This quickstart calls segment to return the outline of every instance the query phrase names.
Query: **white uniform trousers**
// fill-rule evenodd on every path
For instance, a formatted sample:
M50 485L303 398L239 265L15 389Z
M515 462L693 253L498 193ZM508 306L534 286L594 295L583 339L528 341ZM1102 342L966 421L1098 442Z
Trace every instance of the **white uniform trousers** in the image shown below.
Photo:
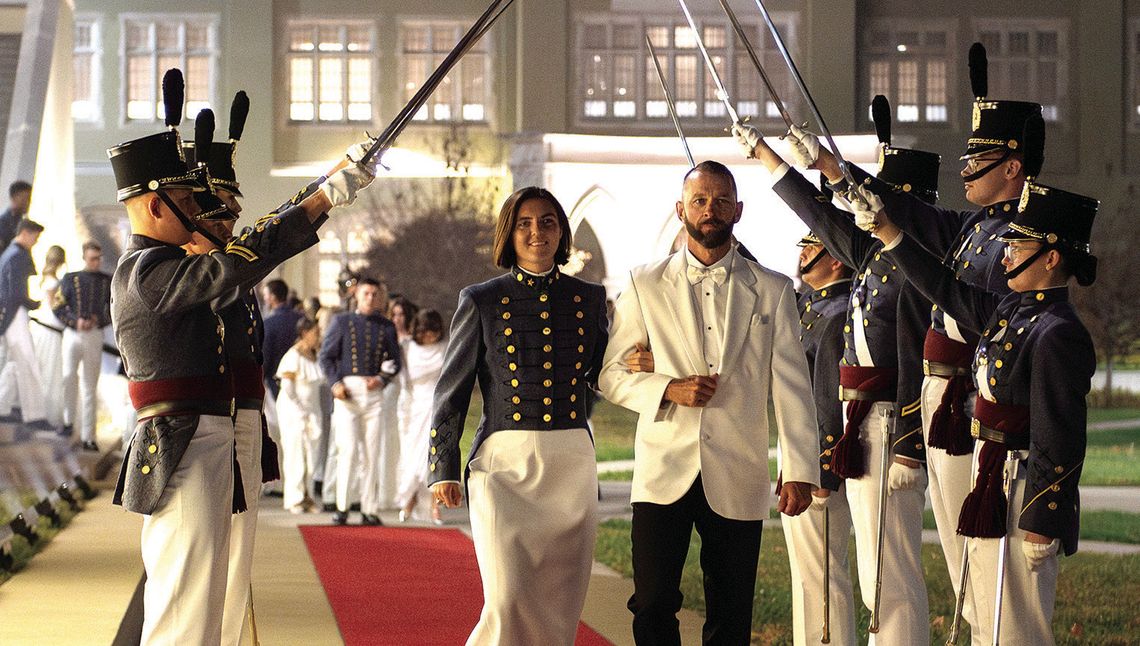
M283 507L289 509L303 503L307 498L311 499L310 490L321 433L320 411L312 412L304 410L284 396L278 399L277 407L278 411L282 473Z
M378 466L384 463L382 453L387 447L383 445L382 419L383 391L379 388L369 391L365 385L366 377L348 376L342 380L349 398L345 400L335 399L332 423L337 453L336 503L339 511L347 512L352 501L359 495L362 514L379 514L379 479Z
M398 408L401 388L398 382L394 381L383 389L383 401L381 414L380 439L380 451L377 461L377 503L380 510L391 510L400 508L399 499L399 471L400 441Z
M827 500L829 538L826 556L824 542L824 510L813 506L796 517L782 516L792 580L793 639L796 646L809 646L822 643L824 616L824 558L829 559L830 643L839 646L855 646L857 635L855 621L853 591L848 557L852 523L845 482L839 490L831 493Z
M235 419L235 446L247 508L245 512L231 515L229 558L223 625L222 644L226 645L239 646L248 621L247 609L250 595L251 573L262 479L261 456L262 441L261 410L237 409Z
M18 402L24 421L45 420L47 414L44 399L43 385L29 329L30 322L26 308L20 305L3 336L6 353L6 363L0 373L0 405L6 415Z
M921 646L929 643L930 630L928 600L921 560L922 515L925 501L925 476L920 476L920 485L910 490L893 492L887 498L879 624L879 632L870 636L869 646ZM868 468L864 478L846 480L847 496L851 509L856 541L857 567L863 604L870 610L874 605L877 562L877 535L880 483L882 434L880 412L892 406L890 402L876 402L861 426L861 438L867 458Z
M153 514L144 517L141 535L142 555L147 578L144 591L144 616L141 644L145 646L183 646L187 644L220 644L226 586L233 485L232 468L234 428L230 417L201 416L196 430L178 466L172 475Z
M97 390L101 367L103 334L101 328L81 331L65 327L62 339L62 377L64 402L63 421L64 425L79 426L81 441L95 441Z
M931 447L929 443L929 436L933 414L940 405L948 383L946 377L926 376L921 389L921 413L929 480L929 496L943 553L956 599L959 595L960 571L965 538L957 533L960 512L963 502L973 485L971 455L951 456L945 450ZM963 621L971 626L973 634L979 631L974 616L972 595L966 594L963 606ZM972 393L967 398L965 410L972 412L976 395Z
M484 603L478 623L466 642L470 646L522 645L573 646L590 578L597 524L598 491L595 451L587 429L546 431L507 430L494 432L483 441L469 466L468 488L472 534L483 587Z
M1047 560L1035 571L1029 570L1022 548L1026 532L1018 527L1026 484L1023 466L1011 492L1009 510L1009 535L999 641L1003 644L1031 644L1035 646L1050 646L1055 644L1051 625L1055 604L1059 564L1059 558L1055 555ZM972 597L978 629L972 631L972 643L979 646L992 644L1000 539L968 538L969 583L968 592ZM982 446L980 441L975 450Z

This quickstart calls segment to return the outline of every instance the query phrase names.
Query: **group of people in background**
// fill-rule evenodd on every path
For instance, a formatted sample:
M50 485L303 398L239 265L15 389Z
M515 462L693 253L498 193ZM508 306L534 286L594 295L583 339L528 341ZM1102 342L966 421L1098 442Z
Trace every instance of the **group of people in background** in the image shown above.
M442 316L433 309L420 310L406 295L389 295L383 282L350 274L341 307L313 307L291 295L287 284L278 278L266 282L260 290L265 309L262 346L266 392L265 411L272 437L280 438L283 505L293 513L333 510L335 524L347 523L349 510L360 507L362 524L379 525L379 512L398 508L400 520L442 521L440 512L426 492L429 447L427 437L432 400L446 346Z
M22 433L53 432L68 441L76 439L84 451L98 451L96 435L98 388L100 373L117 365L114 360L104 362L105 331L110 325L110 275L102 271L103 250L97 242L87 241L81 247L82 265L68 273L65 249L54 244L46 251L43 272L37 272L31 253L45 227L26 217L33 187L20 179L9 186L10 205L0 216L0 330L2 337L3 368L0 372L0 421L18 425ZM36 282L38 290L33 298L30 282Z

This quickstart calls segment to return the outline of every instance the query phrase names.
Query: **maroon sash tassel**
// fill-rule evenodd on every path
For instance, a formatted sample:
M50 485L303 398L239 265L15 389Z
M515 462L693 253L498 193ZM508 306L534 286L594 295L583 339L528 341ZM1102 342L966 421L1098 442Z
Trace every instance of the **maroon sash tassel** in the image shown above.
M945 450L949 455L956 456L969 455L973 450L974 440L970 434L970 417L965 409L968 395L974 390L971 377L960 375L949 378L947 385L939 405L932 415L928 441L929 446Z
M1002 488L1004 474L1005 446L1000 443L986 441L982 446L979 457L979 469L974 488L964 500L960 513L957 533L964 536L982 538L1000 538L1006 534L1007 526L1008 502Z
M860 428L876 401L871 400L852 400L847 403L847 422L842 435L832 448L831 471L840 478L860 478L867 474L867 460L865 448L861 440ZM842 387L862 391L875 392L895 389L897 382L897 371L889 369L840 366L840 382Z

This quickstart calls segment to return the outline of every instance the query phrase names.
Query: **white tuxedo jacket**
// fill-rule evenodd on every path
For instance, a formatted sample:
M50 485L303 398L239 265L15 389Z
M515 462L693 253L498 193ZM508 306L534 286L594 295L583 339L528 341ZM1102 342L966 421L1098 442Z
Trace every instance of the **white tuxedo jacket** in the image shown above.
M703 336L699 329L683 250L660 261L633 269L630 284L617 300L611 334L599 383L603 395L611 401L638 413L631 501L669 504L678 500L701 474L706 499L714 511L724 517L741 520L767 519L770 505L768 398L772 394L779 435L780 461L784 480L819 484L817 425L806 359L798 336L799 322L796 300L790 279L737 255L726 283L728 293L718 388L707 406L700 408L661 402L670 379L709 374L703 358ZM652 350L655 366L654 373L630 373L622 360L640 343Z

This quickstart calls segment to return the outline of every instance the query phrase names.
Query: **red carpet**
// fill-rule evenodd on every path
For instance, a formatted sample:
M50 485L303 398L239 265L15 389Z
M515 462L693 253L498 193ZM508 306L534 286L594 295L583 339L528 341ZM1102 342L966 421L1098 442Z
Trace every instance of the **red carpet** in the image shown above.
M407 646L417 644L462 645L477 622L482 605L482 589L472 542L458 530L441 530L417 528L302 526L301 531L337 620L343 638L348 646L389 644ZM576 644L580 646L613 646L606 639L584 624L579 623Z

